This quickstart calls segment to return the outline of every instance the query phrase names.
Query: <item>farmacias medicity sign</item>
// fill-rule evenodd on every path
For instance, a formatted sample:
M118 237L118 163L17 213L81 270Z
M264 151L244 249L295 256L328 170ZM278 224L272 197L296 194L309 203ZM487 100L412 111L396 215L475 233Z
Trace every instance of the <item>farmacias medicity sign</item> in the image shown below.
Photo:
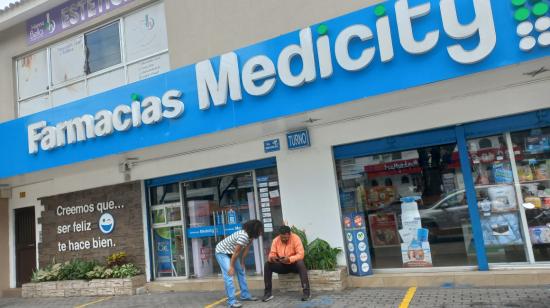
M12 142L12 151L0 152L0 177L6 177L119 153L308 111L350 101L476 73L543 57L550 55L550 18L548 0L399 0L389 1L330 20L164 74L0 125L0 133Z

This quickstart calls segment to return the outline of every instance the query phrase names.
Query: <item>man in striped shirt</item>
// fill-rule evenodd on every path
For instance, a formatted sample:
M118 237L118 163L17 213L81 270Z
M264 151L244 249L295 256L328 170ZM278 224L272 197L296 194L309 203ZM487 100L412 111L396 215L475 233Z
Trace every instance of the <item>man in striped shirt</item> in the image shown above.
M215 251L216 253L216 259L220 266L223 276L226 294L228 299L227 303L229 307L242 307L242 303L237 300L235 294L235 286L233 281L233 277L236 272L241 292L241 301L256 301L259 299L252 296L249 291L246 280L245 267L245 259L248 253L251 244L253 240L258 238L263 232L263 228L262 223L258 220L250 220L243 224L243 229L234 233L217 244Z

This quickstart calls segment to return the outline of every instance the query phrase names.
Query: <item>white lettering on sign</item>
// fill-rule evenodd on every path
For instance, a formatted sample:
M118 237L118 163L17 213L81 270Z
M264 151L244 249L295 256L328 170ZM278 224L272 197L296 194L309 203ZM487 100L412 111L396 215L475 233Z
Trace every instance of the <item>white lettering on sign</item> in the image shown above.
M66 242L58 242L58 252L89 250L92 249L101 249L106 248L117 247L112 238L107 239L99 237L95 238L95 237L90 240L76 241L69 240Z
M233 51L220 56L217 75L210 59L195 64L196 81L199 110L208 110L212 103L217 107L226 106L229 97L234 102L243 100L243 91L252 96L261 96L269 94L275 88L277 79L287 87L300 87L313 82L318 78L327 79L333 76L336 64L345 71L356 72L367 69L375 59L378 52L381 63L389 63L395 58L392 25L396 26L400 45L405 52L414 55L421 55L433 50L445 35L460 42L445 46L450 59L464 65L477 63L488 57L495 48L497 39L492 11L491 0L473 0L474 18L469 24L461 24L454 0L440 0L440 13L442 26L436 24L420 38L414 36L416 21L432 13L431 2L425 2L411 7L408 0L396 0L394 5L395 13L394 23L390 19L390 15L380 16L374 25L354 24L334 34L320 34L314 39L310 26L298 32L298 43L286 46L278 54L276 62L265 55L256 55L249 58L240 70L238 55ZM183 93L177 90L169 90L161 98L154 96L147 97L140 102L135 100L129 105L118 105L112 110L100 110L93 115L87 114L51 125L42 120L28 125L28 152L35 155L40 149L47 151L92 139L111 135L116 132L124 132L142 125L153 125L163 120L178 118L184 111L184 104L180 99ZM87 12L95 15L95 6L85 6L85 0L81 0L67 9L63 19L65 23L74 23ZM476 35L480 38L476 47L466 49L459 43ZM105 0L105 11L112 5L119 5L123 0ZM290 68L293 62L302 63L298 71ZM98 4L97 8L101 14L103 6Z
M70 206L56 206L55 213L59 217L75 215L81 216L87 214L97 213L102 214L102 217L106 215L110 216L113 220L111 223L114 223L112 212L126 208L123 204L118 204L111 200L103 201L80 205ZM88 240L73 240L61 241L57 243L59 252L74 251L115 247L116 245L112 239L108 238L95 237ZM82 219L62 224L56 226L56 234L61 236L76 233L83 233L98 230L106 234L113 232L113 225L106 233L104 228L110 227L104 224L100 227L101 220L97 225L86 219Z
M478 34L479 42L475 48L466 50L459 44L447 46L447 50L451 59L460 64L472 64L484 60L496 47L496 34L491 4L491 0L473 0L475 15L474 21L466 25L460 24L454 0L441 0L440 5L443 29L435 28L418 41L414 35L414 21L431 13L431 6L430 2L410 7L408 0L397 0L395 4L395 16L400 45L408 54L419 55L428 53L436 47L442 32L456 40L464 40ZM232 101L242 101L241 79L246 93L256 96L268 94L275 85L275 75L273 61L263 55L253 57L244 65L240 73L238 57L233 51L221 56L218 77L216 78L211 61L207 60L197 63L195 67L196 73L199 107L202 111L208 109L211 101L217 106L226 105L228 92ZM369 25L359 24L349 26L336 35L334 46L334 57L339 66L348 71L359 71L368 67L374 59L377 49L380 55L380 62L385 63L392 61L395 57L389 16L383 16L376 21L374 33ZM299 31L299 44L288 45L279 54L276 65L280 81L290 87L298 87L316 80L317 72L315 64L317 58L319 65L320 78L325 79L333 76L331 41L328 35L320 35L315 42L317 49L313 50L313 39L310 27ZM377 40L372 46L363 48L359 56L353 57L350 53L350 44L354 41L366 42ZM290 68L290 62L298 58L302 64L301 72L293 73ZM264 83L257 84L258 80Z
M106 110L100 110L94 115L84 115L80 117L76 117L70 120L58 123L54 126L47 126L45 120L28 125L28 148L29 154L33 154L38 153L39 145L42 150L47 151L70 144L81 142L98 137L108 136L116 130L121 132L129 130L131 126L138 127L143 124L150 125L160 122L163 118L172 119L179 117L184 111L184 103L178 99L182 96L182 92L177 90L170 90L163 95L162 99L154 96L146 97L141 103L136 101L132 102L131 106L124 105L120 105L114 108L113 112Z
M61 14L62 28L64 29L73 26L90 18L92 18L98 14L102 14L104 11L108 11L122 4L122 2L127 2L130 0L79 0L61 9Z

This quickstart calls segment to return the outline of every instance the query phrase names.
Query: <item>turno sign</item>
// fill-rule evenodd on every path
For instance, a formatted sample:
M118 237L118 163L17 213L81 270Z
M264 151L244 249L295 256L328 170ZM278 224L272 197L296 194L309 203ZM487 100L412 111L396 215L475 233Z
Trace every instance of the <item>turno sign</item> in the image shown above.
M548 43L548 12L535 10L529 1L523 8L503 0L398 0L371 7L208 60L63 106L0 125L0 132L14 136L16 149L10 158L24 162L23 167L9 166L0 172L3 177L127 151L333 105L344 102L466 75L538 58L549 55ZM134 101L129 99L136 92L144 96L144 100ZM522 14L524 8L538 14Z

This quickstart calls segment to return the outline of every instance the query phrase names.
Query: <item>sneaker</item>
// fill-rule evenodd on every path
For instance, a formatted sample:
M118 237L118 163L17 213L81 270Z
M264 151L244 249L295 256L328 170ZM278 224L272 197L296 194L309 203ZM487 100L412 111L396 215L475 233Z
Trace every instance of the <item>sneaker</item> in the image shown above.
M272 292L266 292L263 297L262 300L263 302L267 302L273 299L274 298L272 294L270 293Z
M238 302L236 302L228 307L232 308L239 308L243 306L243 305L242 303L237 301Z
M309 294L303 294L301 300L304 301L309 301L311 297L311 295Z
M259 298L254 296L252 296L248 298L241 298L241 301L259 301Z

